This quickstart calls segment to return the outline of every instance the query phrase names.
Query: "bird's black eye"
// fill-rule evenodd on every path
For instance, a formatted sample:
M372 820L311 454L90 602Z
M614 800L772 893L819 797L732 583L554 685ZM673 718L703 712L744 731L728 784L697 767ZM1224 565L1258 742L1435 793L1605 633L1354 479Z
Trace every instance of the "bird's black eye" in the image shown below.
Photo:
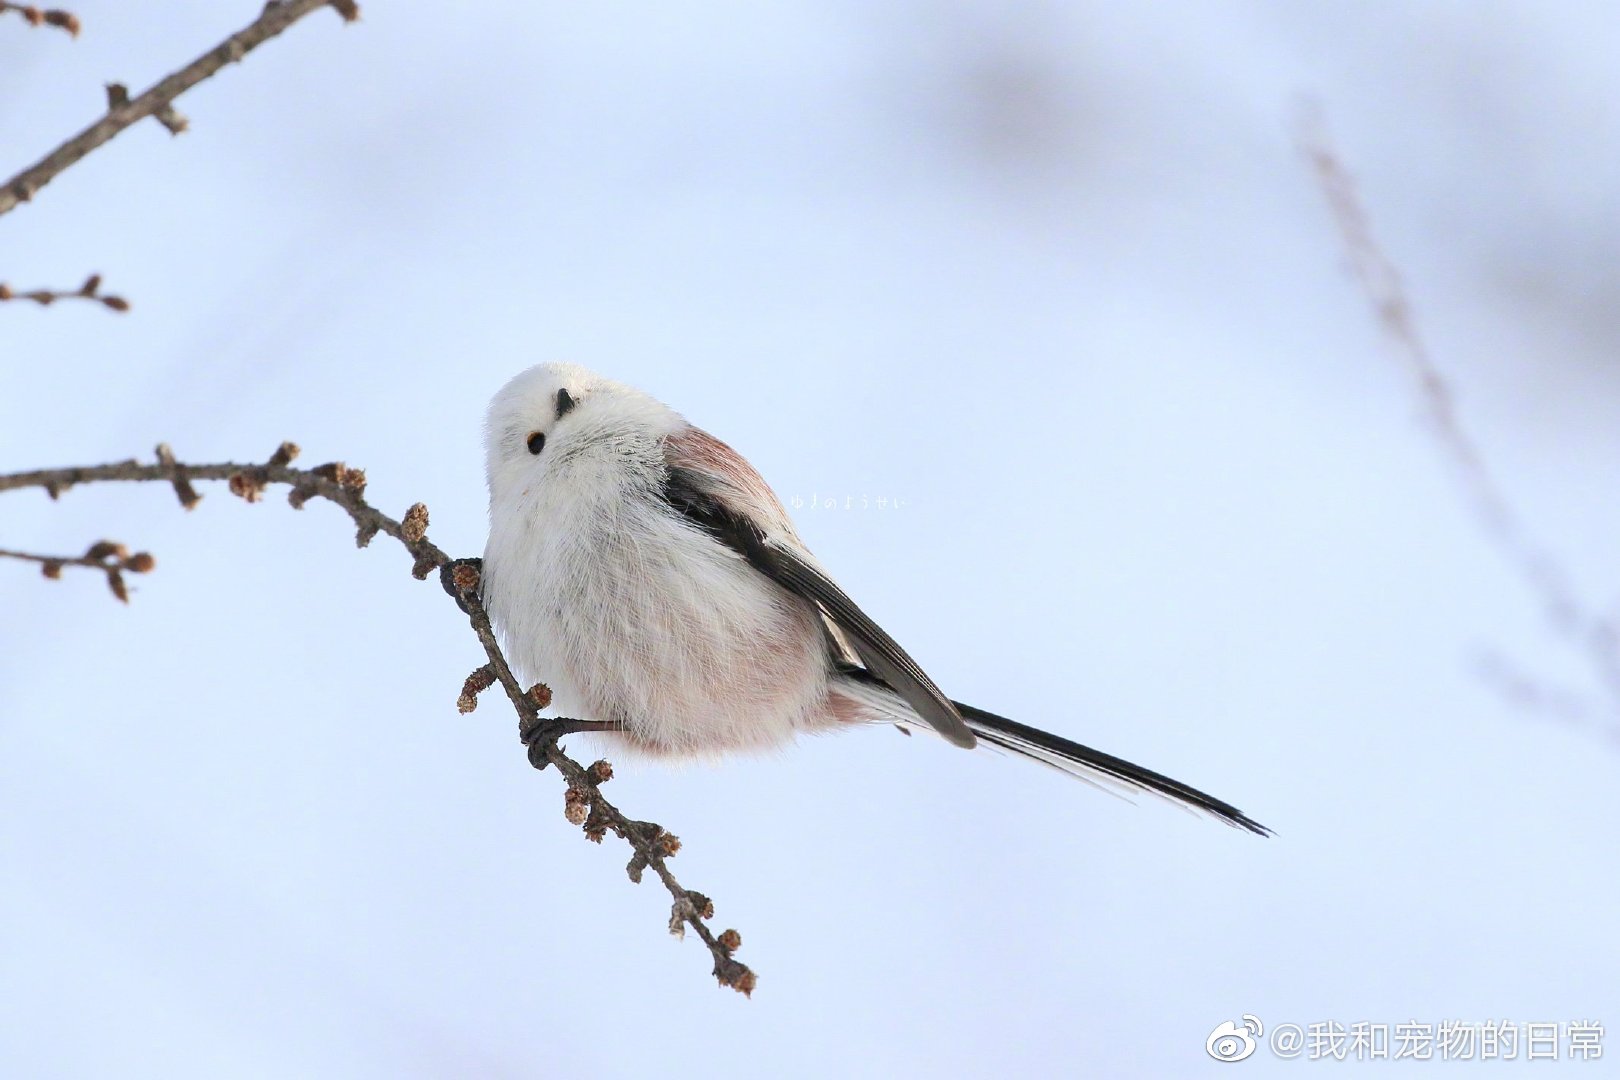
M536 431L530 434L527 439L527 446L531 454L538 455L542 452L545 442L545 433Z
M560 419L576 406L576 401L565 388L558 390L556 398L556 418Z

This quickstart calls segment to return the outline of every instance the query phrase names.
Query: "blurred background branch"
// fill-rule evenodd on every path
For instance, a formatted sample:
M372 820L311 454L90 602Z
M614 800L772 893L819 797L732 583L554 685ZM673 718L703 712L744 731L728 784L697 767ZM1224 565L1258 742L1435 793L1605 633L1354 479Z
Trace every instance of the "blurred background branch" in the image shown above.
M1310 106L1298 119L1298 139L1320 185L1347 252L1350 268L1365 293L1384 335L1416 384L1425 418L1486 536L1536 596L1551 627L1582 655L1608 699L1603 726L1611 736L1620 734L1620 624L1581 597L1562 562L1532 531L1487 465L1478 443L1460 421L1453 387L1435 362L1419 328L1401 273L1377 241L1353 179L1333 144L1319 110ZM1544 710L1568 721L1591 711L1578 704L1581 696L1560 688L1543 687L1493 651L1481 657L1477 665L1481 675L1510 701Z
M13 290L7 283L0 282L0 303L11 301L30 301L46 307L59 300L83 300L92 301L114 311L122 313L130 309L129 302L121 296L101 293L100 288L102 281L100 274L92 274L77 290L36 289L24 291Z
M75 38L80 34L81 24L75 15L65 10L57 9L42 9L34 5L14 3L0 0L0 15L15 13L21 16L29 25L37 27L43 25L56 27L65 31Z

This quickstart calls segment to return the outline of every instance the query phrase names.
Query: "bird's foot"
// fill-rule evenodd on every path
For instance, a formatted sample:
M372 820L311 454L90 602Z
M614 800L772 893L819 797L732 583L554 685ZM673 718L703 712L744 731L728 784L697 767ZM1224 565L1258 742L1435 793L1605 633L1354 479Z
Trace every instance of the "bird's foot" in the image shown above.
M520 725L520 739L527 749L530 764L537 769L545 769L549 763L545 749L567 735L585 732L604 732L621 730L621 725L611 721L585 720L562 717L542 717L532 724Z

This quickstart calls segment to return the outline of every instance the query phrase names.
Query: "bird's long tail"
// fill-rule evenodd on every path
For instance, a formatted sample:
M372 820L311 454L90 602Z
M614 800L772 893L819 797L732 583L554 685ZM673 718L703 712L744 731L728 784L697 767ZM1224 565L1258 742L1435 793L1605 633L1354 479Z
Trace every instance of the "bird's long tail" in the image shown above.
M952 702L976 737L997 748L1041 763L1112 794L1127 796L1144 792L1261 836L1271 836L1271 831L1230 804L1162 774L1071 740L959 702ZM889 719L910 727L928 728L901 698L868 672L852 665L841 668L848 681L842 687L848 694Z
M994 746L1047 765L1076 778L1116 792L1147 792L1208 815L1228 824L1262 836L1271 836L1271 831L1230 804L1162 774L1048 732L955 701L956 707L975 735Z

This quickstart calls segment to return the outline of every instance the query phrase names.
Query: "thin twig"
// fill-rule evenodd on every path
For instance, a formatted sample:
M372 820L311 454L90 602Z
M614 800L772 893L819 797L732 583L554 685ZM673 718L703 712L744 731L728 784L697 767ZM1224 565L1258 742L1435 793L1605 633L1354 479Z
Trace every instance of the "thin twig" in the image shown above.
M588 771L561 751L554 738L529 741L530 761L539 768L554 764L569 783L564 809L570 821L585 828L587 837L600 843L604 829L609 829L631 844L636 852L627 869L632 881L640 882L644 868L651 867L674 899L669 927L679 937L689 925L700 937L715 959L714 974L720 982L749 996L755 986L756 974L730 956L740 939L733 930L716 937L703 920L713 916L712 900L680 885L665 862L679 850L680 840L655 823L630 819L600 795L599 784L612 776L604 761ZM520 717L520 738L545 728L539 713L550 693L538 705L534 693L524 689L511 671L497 643L486 611L477 600L477 574L457 573L457 565L446 567L447 587L465 607L471 624L489 658L489 666Z
M16 12L33 27L44 25L60 28L76 39L82 27L77 16L67 11L59 9L42 9L33 5L16 3L0 0L0 15L10 12Z
M669 927L678 937L690 926L709 949L719 983L749 995L755 986L756 974L732 957L741 940L733 929L716 936L704 922L714 914L710 899L681 885L666 864L681 846L679 840L658 824L629 818L601 795L600 785L612 777L611 768L603 761L586 768L562 751L538 713L550 699L542 686L525 690L514 676L496 640L480 595L476 560L454 560L426 538L427 508L415 503L399 521L379 511L364 499L365 472L336 462L305 470L289 465L299 452L295 444L285 443L263 464L226 463L195 465L177 461L166 445L158 447L156 464L132 460L96 466L36 470L0 476L0 492L39 487L55 499L76 485L109 482L156 482L172 484L183 507L190 510L200 498L191 482L226 482L233 493L249 502L258 502L269 485L290 486L289 503L298 509L317 496L343 507L355 525L357 543L364 548L379 532L398 540L414 557L412 575L422 580L437 568L444 586L466 614L489 662L469 679L458 706L498 681L518 713L520 735L536 768L555 766L567 782L564 816L597 843L610 830L628 843L633 853L627 872L636 883L650 866L673 898Z
M1373 236L1371 224L1352 179L1331 144L1319 115L1308 111L1299 124L1299 140L1326 197L1349 256L1352 271L1362 287L1388 340L1417 384L1428 422L1484 531L1541 602L1548 622L1588 659L1598 681L1612 698L1613 711L1620 716L1620 624L1584 603L1557 557L1533 535L1487 466L1477 443L1461 424L1450 384L1435 362L1421 334L1401 275Z
M131 554L125 546L114 541L103 540L95 543L81 556L54 556L0 549L0 557L40 564L45 578L59 579L65 567L80 567L98 570L104 573L110 590L119 601L128 603L128 595L122 572L149 573L155 566L155 558L148 552L138 552Z
M147 117L172 111L172 101L182 94L280 33L303 17L322 7L332 6L347 23L357 19L360 11L354 0L271 0L254 22L125 104L115 104L99 119L0 187L0 216L27 201L56 176L130 126Z
M121 296L101 293L100 288L103 278L98 274L93 274L76 290L37 289L21 292L14 290L6 283L0 281L0 302L15 301L31 301L43 306L48 306L59 300L79 300L90 301L120 313L129 312L130 303Z

